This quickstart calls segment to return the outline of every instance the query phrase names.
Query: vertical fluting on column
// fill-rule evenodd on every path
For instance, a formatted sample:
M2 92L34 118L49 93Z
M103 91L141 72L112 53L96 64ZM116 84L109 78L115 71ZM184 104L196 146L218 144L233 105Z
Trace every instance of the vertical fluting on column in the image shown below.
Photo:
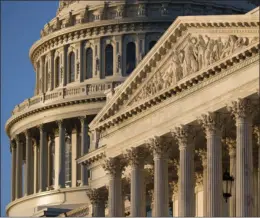
M144 216L144 206L143 201L145 200L144 197L145 186L144 183L144 159L146 155L144 148L140 147L135 147L137 148L132 148L128 150L127 151L126 155L125 155L127 160L128 160L131 167L131 216L136 217L140 217Z
M122 158L118 157L114 157L116 158L111 158L107 159L103 165L102 165L105 171L107 171L109 178L109 194L108 198L109 212L109 216L114 217L118 217L123 216L122 211L122 178L121 180L122 173L123 169L124 171L125 164Z
M192 131L190 126L183 126L181 127L177 127L172 133L174 137L177 141L179 146L180 154L180 174L179 179L180 183L179 192L179 216L183 217L190 216L195 216L194 205L195 196L194 195L194 147L193 143L194 135Z
M39 163L38 158L38 154L39 146L36 139L34 139L33 142L33 153L34 151L33 158L34 156L34 161L33 166L34 164L33 171L33 187L34 193L37 193L39 189L39 188L38 167L39 167L38 164Z
M258 187L257 194L257 206L256 204L257 210L257 215L255 215L260 217L260 126L256 126L258 127L254 127L254 133L256 137L257 140L256 140L258 148L258 164L257 169L258 167L258 173L257 171L258 175L257 184L258 184L257 189Z
M48 162L47 167L48 165L48 170L47 174L48 172L47 179L48 177L47 184L48 190L50 190L52 185L53 185L52 178L53 165L54 165L52 156L53 154L52 155L53 150L53 146L55 146L54 141L54 136L51 134L49 134L48 145L48 152L47 156Z
M57 164L58 166L56 167L55 165L55 171L57 170L58 187L60 188L64 188L65 186L65 134L64 121L62 120L61 120L57 121L57 122L59 130L59 139L57 157L58 159ZM55 151L55 155L56 157L56 153Z
M203 216L206 217L207 215L207 153L206 149L199 149L197 152L198 155L202 163L203 171Z
M253 180L252 181L253 175L253 166L252 159L253 161L252 150L252 121L251 116L252 110L250 101L247 99L239 99L238 101L232 102L232 106L228 108L229 110L235 118L236 124L236 159L237 157L236 166L236 216L251 216L252 214L253 194L252 190Z
M47 170L47 135L43 124L39 126L40 136L40 164L39 169L40 173L39 184L39 192L45 191L47 186L47 178L46 174Z
M16 156L16 181L15 193L16 199L21 198L22 196L22 157L23 153L22 144L18 135L17 135L15 139L16 141L16 147L17 151Z
M10 144L11 142L10 146L12 154L12 166L11 183L11 200L14 201L16 196L16 191L15 191L16 186L15 182L16 184L16 146L15 142L11 141Z
M25 131L26 143L26 165L25 174L25 188L24 193L25 195L29 195L33 193L32 187L33 189L32 182L33 174L31 165L33 164L32 161L32 156L33 158L32 151L32 141L31 134L29 130L27 130Z
M228 151L230 159L230 174L236 181L236 140L235 140L231 138L226 138L225 141L225 143L227 146ZM235 183L232 184L231 192L231 196L229 199L229 216L234 217L236 216L236 194Z
M213 217L216 216L222 216L222 204L223 200L222 193L222 151L221 144L220 117L218 113L210 113L206 115L203 115L200 121L203 126L205 130L207 142L207 181L207 216Z
M77 185L78 169L77 163L76 160L79 156L78 153L78 129L76 126L72 131L72 138L71 136L72 140L71 139L72 143L72 156L71 154L72 161L71 159L72 163L72 187L76 187Z
M92 205L92 217L105 217L105 206L107 199L107 194L108 196L107 189L104 187L97 189L89 189L87 190L87 194L89 198Z
M89 148L89 142L88 129L87 118L85 117L80 117L81 127L81 156L82 156L88 152ZM81 186L89 185L88 184L88 172L86 166L82 165L81 166Z
M167 153L169 146L170 143L163 139L163 138L155 136L148 141L148 144L150 148L153 152L154 166L154 206L155 212L154 212L156 217L161 217L168 216L169 212L169 208L168 187L168 155Z

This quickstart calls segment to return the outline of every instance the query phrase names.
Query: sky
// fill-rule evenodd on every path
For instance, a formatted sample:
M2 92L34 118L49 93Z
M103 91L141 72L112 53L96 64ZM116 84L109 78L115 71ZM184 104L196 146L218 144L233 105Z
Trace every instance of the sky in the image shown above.
M40 31L46 23L55 17L58 5L58 1L3 1L1 11L1 216L5 216L5 207L10 201L10 184L11 156L9 148L10 144L9 140L5 132L4 126L12 111L16 105L22 102L26 99L33 96L34 92L35 78L35 74L29 58L29 50L33 43L40 38Z
M35 81L35 74L29 58L29 50L33 43L40 38L40 31L46 23L54 17L58 6L58 2L53 0L47 1L6 1L1 2L2 6L1 11L1 216L5 216L5 207L10 201L10 183L11 157L9 148L10 143L5 131L4 127L7 120L11 115L11 112L16 105L33 96ZM231 1L232 3L236 1L241 8L241 0ZM222 4L224 0L219 0Z

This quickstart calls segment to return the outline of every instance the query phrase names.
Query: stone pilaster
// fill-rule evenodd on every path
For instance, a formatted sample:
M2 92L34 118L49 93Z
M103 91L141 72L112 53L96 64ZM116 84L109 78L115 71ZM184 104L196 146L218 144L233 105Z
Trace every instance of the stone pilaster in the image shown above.
M17 152L16 155L16 174L15 179L16 177L15 189L15 193L16 199L17 199L22 197L22 164L23 146L18 135L15 139L16 143L16 148Z
M131 168L131 216L136 217L142 217L146 216L145 211L145 205L142 203L145 202L144 196L145 198L145 189L146 191L144 180L144 159L146 155L146 153L145 149L140 147L138 147L127 150L126 158L127 158L130 164Z
M97 189L89 189L87 190L87 194L89 198L92 205L92 217L105 217L105 204L107 200L107 194L108 196L107 189L104 187Z
M39 144L38 144L36 139L34 139L33 142L33 148L34 156L33 154L34 160L33 166L34 164L33 173L33 185L34 193L37 193L39 190Z
M121 75L122 77L122 36L120 35L116 36L114 36L114 39L116 47L114 50L114 58L115 64L113 75Z
M222 204L223 200L222 191L222 159L221 136L221 131L220 118L219 114L215 113L209 113L206 115L202 115L200 122L205 130L207 142L207 168L208 166L207 175L207 216L222 216Z
M87 118L85 117L80 117L81 127L81 157L89 151L90 142L88 134L89 129L88 127ZM88 173L86 166L82 165L81 166L81 186L89 185L88 184L88 177L87 173Z
M257 213L256 217L257 216L260 216L260 126L256 126L258 127L254 127L254 133L256 137L257 141L258 151L258 167L257 165L258 171L258 180L257 178L258 182L258 188L257 186L258 190L257 192L258 194L257 199L257 203L256 207L258 208Z
M236 166L236 216L243 216L247 217L252 215L253 203L253 192L252 188L253 182L253 164L252 159L253 161L252 150L252 117L251 119L252 111L252 107L250 101L247 99L239 99L238 101L232 102L232 105L227 109L231 112L235 119L236 125L236 159L237 157Z
M111 158L107 159L103 165L102 165L104 169L108 174L109 178L109 194L108 198L109 212L109 216L114 217L123 216L122 211L122 182L121 175L122 177L122 172L125 166L123 159L119 157L114 157L116 158Z
M32 167L31 167L33 163L32 156L33 158L32 151L32 141L31 134L29 130L25 131L25 136L26 140L25 144L26 148L26 157L25 174L25 181L24 188L25 186L24 195L29 195L33 193L32 179L33 177Z
M40 153L39 151L40 156L39 173L40 171L39 178L39 192L45 191L47 187L47 174L46 176L47 168L47 136L46 131L43 124L39 126L40 136Z
M190 216L195 216L194 205L195 205L194 200L195 202L194 189L194 145L193 143L194 135L190 126L183 126L175 129L173 133L172 133L175 139L176 138L178 142L180 153L180 173L179 180L180 184L179 189L179 216L183 217Z
M58 130L58 134L55 135L58 136L57 141L57 147L56 144L56 139L55 142L55 159L56 157L55 166L55 179L57 182L56 187L57 188L64 188L65 186L65 131L64 122L63 120L59 120L58 122L57 120ZM56 179L57 177L57 180Z
M93 72L94 72L93 74L93 78L100 78L101 61L101 52L100 43L101 45L100 39L95 39L94 42L94 51L93 51L94 53L93 58L94 56Z
M168 156L167 152L170 144L168 141L163 139L163 138L155 136L148 141L149 148L153 151L154 165L154 209L155 209L154 213L155 217L168 216L169 212L168 208L169 204L168 191Z
M201 162L202 162L203 172L203 216L206 217L207 215L207 151L204 149L200 149L195 153L197 153L199 157Z
M13 142L11 141L10 143L12 155L12 164L11 181L11 200L14 201L16 196L16 191L15 191L16 186L15 182L16 184L16 154L17 156L16 151L16 146L15 142Z

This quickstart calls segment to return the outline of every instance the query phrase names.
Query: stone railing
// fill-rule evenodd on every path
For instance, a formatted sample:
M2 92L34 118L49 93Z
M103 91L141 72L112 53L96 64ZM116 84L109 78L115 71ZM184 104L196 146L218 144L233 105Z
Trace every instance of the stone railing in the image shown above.
M109 83L95 84L91 84L83 85L78 87L70 88L63 88L49 92L27 99L23 102L16 106L12 112L12 115L25 111L25 110L46 104L65 99L68 99L78 97L89 97L93 96L94 97L98 95L104 95L105 90L117 88L116 87L122 83L120 82L111 82Z

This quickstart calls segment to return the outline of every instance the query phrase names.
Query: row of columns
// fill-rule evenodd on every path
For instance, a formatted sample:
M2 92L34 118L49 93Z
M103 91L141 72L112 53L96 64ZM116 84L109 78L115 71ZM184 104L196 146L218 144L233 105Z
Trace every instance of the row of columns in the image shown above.
M233 177L235 177L235 186L233 186L231 202L230 203L230 215L235 216L252 216L253 206L253 166L252 162L253 158L252 145L252 104L246 99L240 99L234 103L228 109L234 117L236 124L236 140L231 142L230 138L226 140L230 156L230 169ZM214 217L217 216L222 216L223 193L222 186L222 155L221 132L223 124L219 113L209 113L201 116L198 121L202 126L206 135L207 147L206 151L201 150L198 153L203 163L204 216ZM178 204L178 216L195 216L194 176L194 133L189 125L178 127L172 131L172 135L176 139L180 152L179 157ZM148 147L153 151L154 173L154 208L153 215L156 217L165 217L169 216L168 155L169 148L172 144L170 140L163 137L153 137L147 143ZM127 151L127 158L131 166L131 216L145 216L145 200L143 171L144 165L145 153L141 146ZM125 216L122 213L122 173L126 164L125 162L126 158L122 158L118 157L107 159L103 167L108 172L109 178L109 183L108 187L109 193L108 199L109 215L113 217L120 216ZM258 132L258 147L260 141ZM260 167L260 160L258 163L258 171ZM258 206L260 197L258 193Z
M11 197L12 201L19 198L23 197L23 191L25 196L53 189L65 188L65 136L66 132L64 120L59 120L57 123L58 129L56 129L55 134L48 133L44 124L43 124L38 127L39 131L39 141L32 136L32 130L27 130L24 132L25 140L26 141L22 142L23 137L21 135L17 135L15 139L11 141L12 162L11 185ZM75 159L85 154L89 151L89 147L90 141L88 133L88 126L87 117L80 117L81 125L81 129L80 134L77 130L72 132L72 156L71 160L72 164L72 177L71 186L76 187L79 173L81 176L81 186L85 186L88 185L88 176L86 167L81 166L81 172L78 172L78 167ZM52 175L53 165L54 167L55 177L54 184L52 184ZM53 161L51 156L54 149L55 151L55 157ZM78 143L81 142L79 150L78 148ZM24 172L23 171L23 163L25 163ZM81 132L81 140L78 139ZM24 187L22 181L24 178Z

